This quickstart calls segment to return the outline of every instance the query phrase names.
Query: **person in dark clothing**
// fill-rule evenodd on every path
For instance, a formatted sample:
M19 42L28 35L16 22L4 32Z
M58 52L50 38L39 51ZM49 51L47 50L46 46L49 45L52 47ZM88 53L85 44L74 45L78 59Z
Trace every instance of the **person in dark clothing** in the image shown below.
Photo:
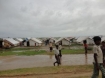
M87 49L88 47L86 39L85 41L84 39L83 43L85 51L85 55L87 55Z
M102 41L101 49L103 53L103 63L105 67L105 41Z

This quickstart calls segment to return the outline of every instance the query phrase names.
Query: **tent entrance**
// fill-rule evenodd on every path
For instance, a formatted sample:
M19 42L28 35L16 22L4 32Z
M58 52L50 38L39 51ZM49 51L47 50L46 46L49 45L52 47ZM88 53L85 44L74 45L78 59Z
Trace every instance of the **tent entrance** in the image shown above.
M30 44L28 40L27 42L27 46L30 46Z
M2 45L3 41L0 41L0 48L4 47L3 46L3 43Z

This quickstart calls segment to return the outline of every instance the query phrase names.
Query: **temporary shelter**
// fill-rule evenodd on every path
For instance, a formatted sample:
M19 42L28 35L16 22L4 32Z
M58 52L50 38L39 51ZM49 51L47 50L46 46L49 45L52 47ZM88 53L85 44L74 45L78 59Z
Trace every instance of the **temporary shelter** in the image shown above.
M86 40L87 42L87 44L94 44L94 42L92 38L88 37L80 37L77 39L77 43L82 44L83 44L83 41Z
M0 48L4 47L3 46L3 40L4 39L0 38Z
M68 39L64 38L60 38L54 42L56 43L54 44L58 44L61 43L63 45L70 45L70 41Z
M100 39L103 39L100 41L105 41L105 36L104 36Z
M42 42L36 38L32 38L28 40L29 41L24 42L24 46L41 46L42 44Z
M21 38L15 38L16 41L21 42L24 40Z
M3 41L5 43L7 43L12 46L18 46L19 44L19 42L14 40L13 38L4 38Z

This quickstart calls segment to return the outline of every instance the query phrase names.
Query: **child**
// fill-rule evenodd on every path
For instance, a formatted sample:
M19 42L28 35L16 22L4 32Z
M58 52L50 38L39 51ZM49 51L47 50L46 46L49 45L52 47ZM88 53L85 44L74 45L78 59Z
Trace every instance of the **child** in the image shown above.
M85 39L83 42L85 50L85 55L87 55L87 47L88 49L87 41Z
M57 62L58 66L59 66L60 62L59 64L59 52L58 45L56 45L56 49L55 47L54 51L56 62L54 62L54 67Z
M105 68L103 66L103 55L102 51L100 47L101 42L101 38L99 36L95 36L93 39L95 44L93 48L94 55L94 59L93 66L94 64L93 74L91 78L98 78L99 74L99 70L101 70L102 74L105 76ZM102 78L104 78L103 76Z
M61 54L62 46L60 42L59 45L59 53L60 63L61 65L61 61L62 53Z
M51 42L49 44L50 51L51 53L53 49L52 45L53 46Z
M61 54L62 46L60 42L59 45L59 56L62 57L62 52Z
M105 41L102 41L102 44L101 49L103 53L103 61L105 67Z

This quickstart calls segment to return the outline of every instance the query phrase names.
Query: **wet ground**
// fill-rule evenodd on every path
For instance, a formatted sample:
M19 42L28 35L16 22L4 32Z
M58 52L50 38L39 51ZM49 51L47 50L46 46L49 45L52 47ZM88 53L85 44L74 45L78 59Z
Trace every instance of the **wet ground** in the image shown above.
M36 55L34 56L0 56L0 70L6 70L11 69L24 68L37 67L52 66L53 66L53 62L55 62L55 57L50 55ZM63 55L62 60L62 65L81 65L92 64L93 59L92 54L88 54L87 59L86 58L84 54L78 54L74 55Z

